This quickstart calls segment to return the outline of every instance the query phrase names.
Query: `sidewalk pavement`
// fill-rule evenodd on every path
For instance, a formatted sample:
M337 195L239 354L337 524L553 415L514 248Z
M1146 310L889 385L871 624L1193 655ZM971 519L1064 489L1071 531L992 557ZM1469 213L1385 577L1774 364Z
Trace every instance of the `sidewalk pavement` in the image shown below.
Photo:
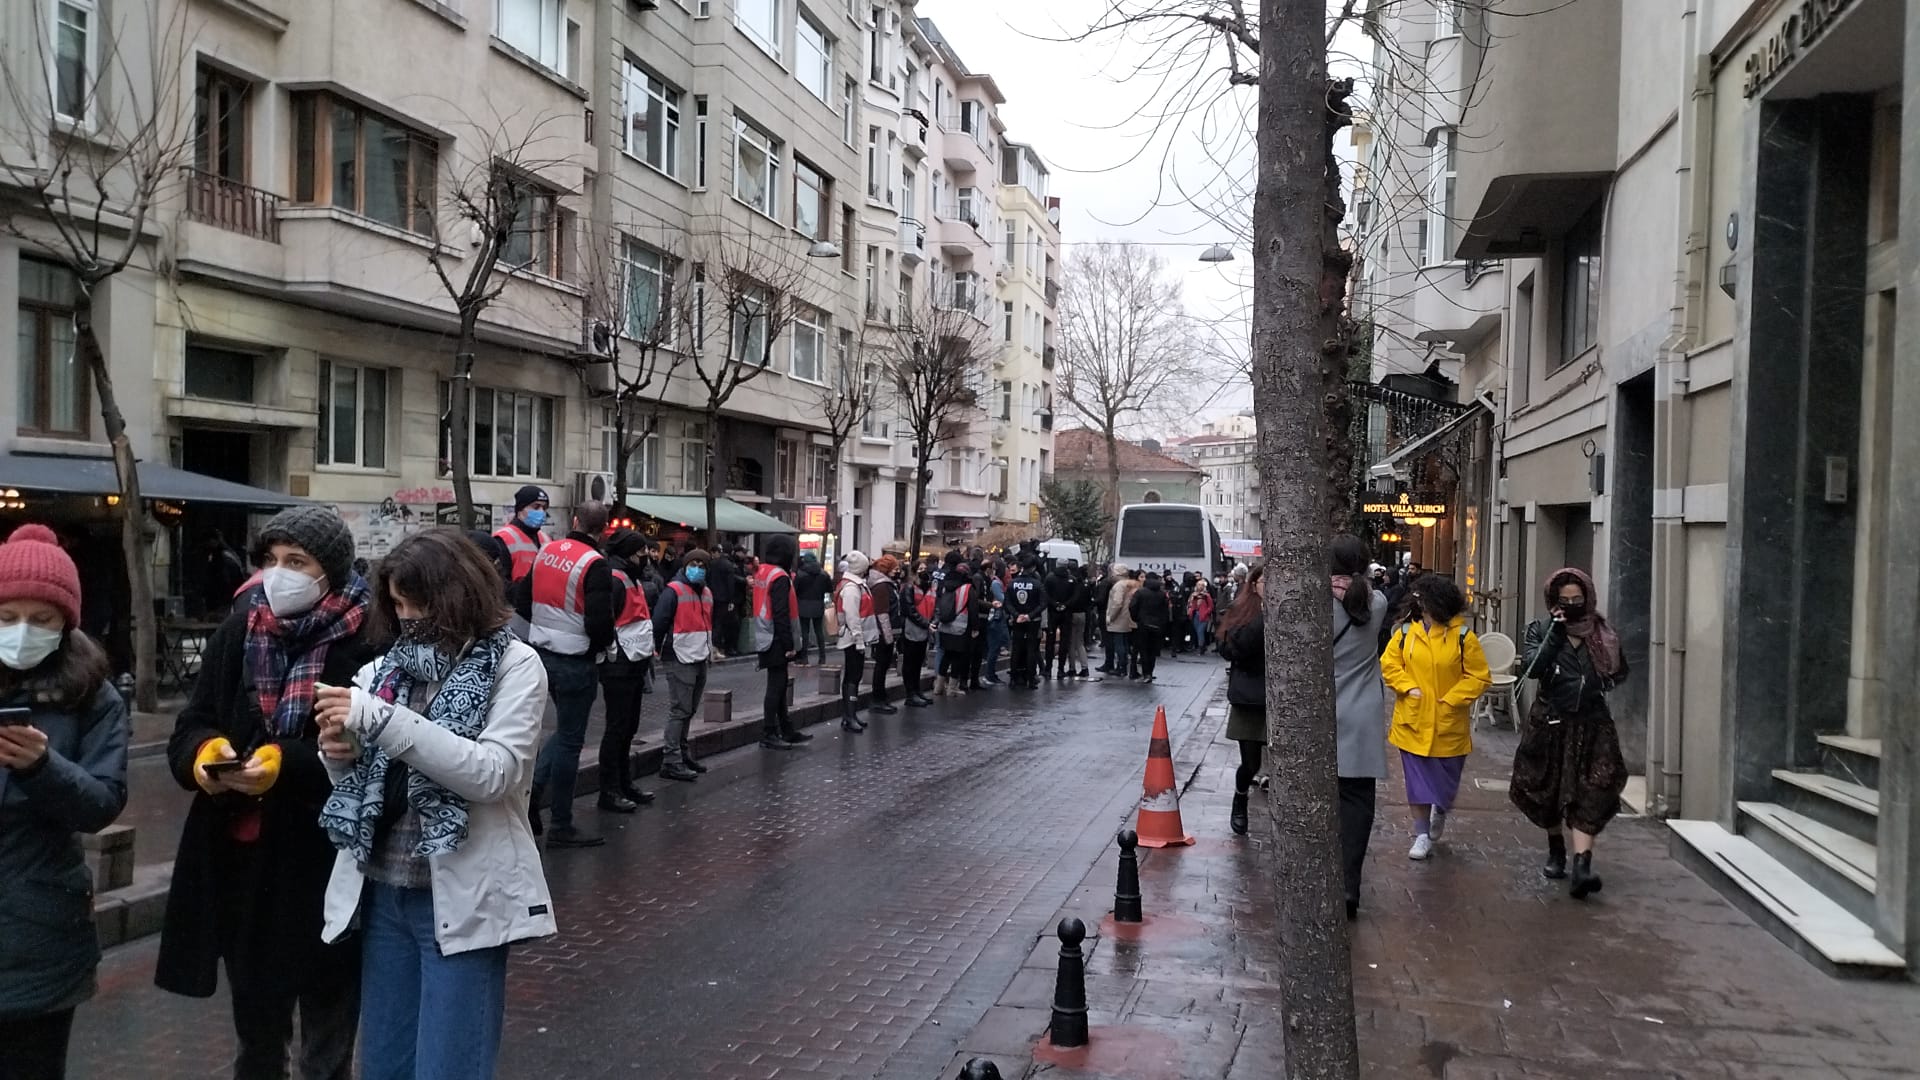
M1667 829L1656 821L1622 817L1601 837L1597 862L1606 890L1583 904L1538 874L1544 840L1506 801L1514 734L1480 734L1458 805L1435 857L1421 864L1406 859L1411 834L1398 766L1382 784L1360 915L1352 939L1362 1076L1437 1080L1692 1078L1881 1080L1920 1076L1920 985L1834 980L1803 960L1667 854ZM1045 1045L1059 951L1050 920L1023 969L965 1041L946 1078L972 1055L990 1056L1006 1079L1044 1076L1052 1080L1235 1080L1281 1076L1282 1030L1277 986L1278 920L1271 884L1271 821L1255 809L1250 837L1232 838L1226 821L1238 748L1218 737L1224 718L1211 716L1176 755L1184 821L1195 846L1140 853L1145 924L1119 928L1109 921L1119 852L1111 844L1058 915L1085 922L1091 1046L1064 1052Z

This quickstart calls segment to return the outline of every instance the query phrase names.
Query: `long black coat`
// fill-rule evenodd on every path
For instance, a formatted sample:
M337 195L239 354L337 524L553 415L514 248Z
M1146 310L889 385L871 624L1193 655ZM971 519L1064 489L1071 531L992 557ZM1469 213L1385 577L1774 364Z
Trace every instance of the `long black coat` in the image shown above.
M336 855L317 819L332 786L317 747L318 728L310 721L300 738L273 740L250 686L244 656L247 616L238 613L225 621L209 642L191 699L178 717L167 748L169 768L180 786L195 793L174 865L155 978L161 989L202 998L214 994L219 961L224 957L256 978L283 979L293 986L336 978L341 966L357 963L359 944L355 938L330 946L321 941L324 897ZM211 796L202 791L193 778L193 761L204 742L224 735L242 757L261 744L277 740L284 758L277 783L259 800L233 793ZM362 634L331 644L320 681L344 687L377 652ZM235 829L258 807L258 839L247 842L235 837Z

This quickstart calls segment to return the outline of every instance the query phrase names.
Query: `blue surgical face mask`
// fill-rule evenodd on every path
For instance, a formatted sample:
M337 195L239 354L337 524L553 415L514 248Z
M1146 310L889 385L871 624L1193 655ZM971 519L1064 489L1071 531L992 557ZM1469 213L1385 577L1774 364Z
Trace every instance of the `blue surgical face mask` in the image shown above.
M703 567L690 567L685 570L685 577L688 583L694 585L699 585L704 583L706 576L706 569Z
M536 508L526 510L523 514L523 521L531 527L538 528L544 525L547 519L547 512Z

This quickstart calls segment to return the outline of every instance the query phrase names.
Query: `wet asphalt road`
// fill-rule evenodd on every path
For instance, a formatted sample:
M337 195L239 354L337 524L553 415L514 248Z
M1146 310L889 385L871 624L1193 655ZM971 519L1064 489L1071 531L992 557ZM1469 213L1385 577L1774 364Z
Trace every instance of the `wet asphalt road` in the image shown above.
M654 783L662 798L633 818L581 812L610 834L606 847L546 855L561 931L557 937L517 947L511 970L502 1078L925 1077L938 1076L961 1035L1016 971L1040 925L1076 885L1136 794L1155 704L1166 704L1176 745L1196 719L1221 670L1217 660L1163 660L1155 686L1117 682L1045 684L1035 693L997 689L882 718L863 736L820 725L807 749L777 755L751 747L709 759L714 770L695 785ZM165 995L150 985L157 938L110 952L101 970L102 993L79 1011L71 1075L92 1080L226 1077L232 1046L225 992L207 1002Z

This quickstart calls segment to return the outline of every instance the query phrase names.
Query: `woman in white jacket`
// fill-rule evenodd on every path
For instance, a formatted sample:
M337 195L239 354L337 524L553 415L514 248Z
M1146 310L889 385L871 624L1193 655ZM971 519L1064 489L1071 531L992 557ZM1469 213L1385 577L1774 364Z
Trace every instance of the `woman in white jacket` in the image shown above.
M837 645L843 656L842 697L843 712L842 729L851 733L862 733L868 725L858 717L858 705L867 652L880 639L880 629L867 579L871 561L861 552L855 550L847 553L841 578L836 585L834 599L839 628Z
M363 944L360 1050L362 1080L484 1080L493 1076L503 1030L508 945L556 932L551 902L527 815L531 775L547 687L546 673L534 650L511 635L496 573L476 545L455 531L413 534L383 559L376 574L373 619L393 643L384 655L361 670L352 688L324 687L317 696L320 743L335 785L321 822L339 852L325 902L325 938L336 941L358 922Z

